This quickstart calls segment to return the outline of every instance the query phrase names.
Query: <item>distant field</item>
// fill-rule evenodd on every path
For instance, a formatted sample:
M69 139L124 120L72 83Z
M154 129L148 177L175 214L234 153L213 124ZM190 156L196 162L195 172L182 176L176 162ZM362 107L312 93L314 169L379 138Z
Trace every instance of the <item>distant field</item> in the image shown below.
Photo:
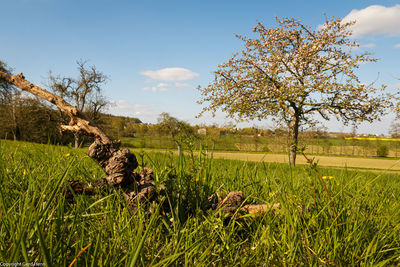
M396 170L400 170L400 160L381 159L373 158L363 158L345 157L323 156L308 156L315 159L319 166L340 167L363 168L379 169ZM215 152L214 155L217 158L234 159L254 161L274 162L281 163L288 163L288 156L283 154L269 154L237 153ZM297 164L307 164L306 159L302 155L298 155L296 160Z
M400 141L400 138L385 138L369 137L347 137L343 139L348 140L360 140L377 141Z
M381 138L355 138L351 139L335 138L304 138L300 140L299 147L305 147L306 154L321 155L333 155L348 156L371 157L380 156L378 151L383 148L386 150L385 157L400 158L400 143L399 139ZM249 136L229 135L221 135L215 142L215 151L230 151L253 152L287 153L287 139L282 136ZM121 138L123 145L135 148L172 149L176 148L175 144L172 140L170 136L154 136L146 135L135 137L125 137ZM206 138L201 138L196 140L194 145L198 148L202 146L209 149L213 147L212 143Z
M346 167L351 168L374 169L382 170L395 171L400 171L400 160L384 158L347 157L327 156L319 156L307 156L311 159L314 158L318 165L326 167L338 167L342 168ZM222 159L237 160L260 162L283 163L288 163L288 155L284 154L258 153L229 152L228 152L214 152L214 157ZM307 164L306 159L302 155L298 155L296 160L297 164ZM161 150L147 150L150 151L163 151ZM134 151L139 151L142 149L134 149Z

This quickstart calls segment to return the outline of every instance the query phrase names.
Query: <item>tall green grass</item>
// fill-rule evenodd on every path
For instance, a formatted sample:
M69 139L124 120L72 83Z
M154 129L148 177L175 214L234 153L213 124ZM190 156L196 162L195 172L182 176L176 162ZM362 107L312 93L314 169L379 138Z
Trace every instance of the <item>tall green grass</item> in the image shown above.
M311 168L302 166L292 168L286 165L210 159L203 153L178 158L171 154L137 153L139 165L153 168L157 186L164 184L169 192L164 201L170 203L171 211L167 213L156 205L151 215L140 209L136 215L132 217L118 191L110 190L94 196L77 196L75 204L71 205L65 202L60 192L66 181L77 179L90 182L102 177L103 172L96 163L86 156L84 151L65 147L17 142L0 141L0 262L43 262L50 266L67 266L74 261L75 266L225 266L314 265L370 265L383 266L400 264L400 180L399 175L319 168L333 201L328 197L320 178ZM279 210L255 218L245 215L226 221L225 215L205 210L208 195L217 192L221 195L234 190L242 190L250 203L281 203Z

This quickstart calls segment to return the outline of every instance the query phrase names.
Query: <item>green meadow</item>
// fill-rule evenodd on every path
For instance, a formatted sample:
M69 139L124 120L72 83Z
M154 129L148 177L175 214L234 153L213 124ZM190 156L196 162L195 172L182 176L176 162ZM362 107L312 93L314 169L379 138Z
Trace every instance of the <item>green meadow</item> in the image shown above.
M136 152L140 168L149 167L154 170L156 185L167 189L168 197L162 199L170 205L170 211L164 211L160 204L154 203L153 213L149 214L140 209L133 216L126 207L124 200L117 190L105 190L94 196L78 195L73 204L66 202L61 192L68 180L78 180L92 182L104 176L103 170L85 154L85 150L59 146L7 141L0 141L0 262L28 262L44 263L48 266L158 266L320 266L328 265L351 266L383 266L400 265L400 176L392 173L359 171L306 165L291 167L285 164L219 159L212 159L205 152L191 153L178 157L172 153ZM234 190L243 190L247 204L281 203L279 208L257 217L239 213L231 219L220 213L206 208L207 198L214 193L222 195Z

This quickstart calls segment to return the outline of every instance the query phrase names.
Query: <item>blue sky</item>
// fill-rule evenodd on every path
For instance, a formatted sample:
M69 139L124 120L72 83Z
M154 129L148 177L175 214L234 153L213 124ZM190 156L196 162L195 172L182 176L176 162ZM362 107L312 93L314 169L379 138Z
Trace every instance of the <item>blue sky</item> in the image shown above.
M87 60L110 78L104 89L104 93L114 104L109 113L138 117L145 122L154 122L162 111L191 123L223 124L229 121L221 113L212 119L209 113L199 119L194 119L202 107L195 102L201 98L196 86L205 86L211 82L217 65L227 60L233 53L241 50L242 42L235 38L235 34L250 35L252 27L259 21L268 27L275 27L275 17L294 17L311 26L316 27L324 22L325 16L355 19L360 23L354 30L356 39L362 46L359 51L372 51L379 62L362 66L359 73L362 82L369 83L377 80L377 85L384 83L393 91L400 89L400 65L400 1L320 1L275 1L249 0L245 1L227 0L200 1L154 0L142 1L111 0L0 0L0 12L2 19L0 30L0 59L7 62L16 72L23 72L29 81L45 86L49 71L66 76L76 76L76 60L82 59ZM358 132L386 133L394 116L389 115L377 123L360 125ZM337 121L323 122L332 131L350 130ZM270 121L240 123L239 126L273 126Z

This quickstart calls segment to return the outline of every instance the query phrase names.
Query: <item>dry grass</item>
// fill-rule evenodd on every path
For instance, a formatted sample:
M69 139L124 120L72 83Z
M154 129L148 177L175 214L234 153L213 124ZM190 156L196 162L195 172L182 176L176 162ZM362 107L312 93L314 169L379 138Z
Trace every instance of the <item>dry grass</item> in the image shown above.
M396 160L388 158L376 158L354 157L332 156L324 156L319 155L315 156L309 156L310 158L314 158L318 165L326 167L349 168L379 170L385 170L391 172L400 172L400 160ZM284 154L258 153L234 152L214 152L214 158L224 159L239 160L257 162L286 163L288 163L288 155ZM304 157L300 155L297 155L296 163L301 165L307 163ZM164 152L167 150L147 149L143 150L146 151L153 151ZM144 149L134 149L137 152ZM176 153L175 149L172 153Z
M315 160L317 161L319 166L340 167L360 168L373 169L396 170L400 170L400 160L381 159L373 158L364 158L346 157L324 156L314 156ZM258 162L262 161L267 162L288 163L288 156L284 154L267 154L245 153L214 152L214 157L219 158L241 160L254 161ZM305 158L298 154L297 160L297 164L307 164Z

